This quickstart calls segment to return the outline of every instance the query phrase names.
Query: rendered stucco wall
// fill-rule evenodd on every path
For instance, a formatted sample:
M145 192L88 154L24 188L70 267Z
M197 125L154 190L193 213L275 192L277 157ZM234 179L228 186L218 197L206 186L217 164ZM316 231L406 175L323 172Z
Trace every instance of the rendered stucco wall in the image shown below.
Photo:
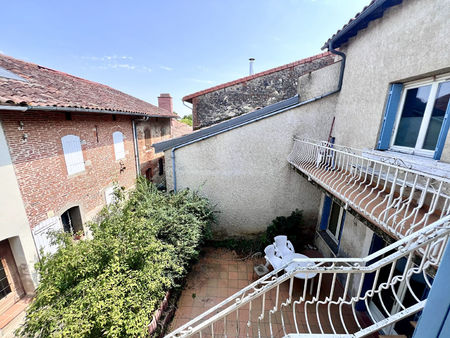
M393 82L404 82L450 71L450 45L449 4L447 0L406 1L386 11L383 17L370 23L368 27L361 31L344 46L340 49L347 54L347 60L342 89L338 99L335 129L336 143L356 147L375 147L388 93L389 84ZM445 161L450 161L450 141L448 137L442 158Z
M292 148L294 135L302 137L327 138L334 113L335 96L329 97L235 129L181 148L176 151L176 163L177 189L197 189L216 206L218 223L215 229L216 235L232 236L237 235L248 235L264 231L274 218L281 215L288 215L296 208L304 210L305 219L315 224L320 200L320 193L316 188L289 166L287 157ZM333 65L317 71L327 73L330 86L335 85L338 65ZM165 153L167 172L168 190L173 188L170 150Z
M26 293L32 293L37 285L38 279L36 272L33 265L38 261L38 257L27 218L19 188L4 134L1 121L0 122L0 175L2 182L2 192L0 195L0 241L8 239L21 279L24 288Z

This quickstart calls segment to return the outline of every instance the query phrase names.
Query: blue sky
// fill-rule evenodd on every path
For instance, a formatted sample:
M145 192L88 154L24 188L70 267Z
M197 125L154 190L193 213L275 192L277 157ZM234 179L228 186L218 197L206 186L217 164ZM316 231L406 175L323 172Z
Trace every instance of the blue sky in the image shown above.
M0 42L0 51L5 54L105 84L155 104L159 93L169 92L174 98L174 110L180 115L190 114L190 110L181 104L181 97L224 82L248 75L248 57L255 57L255 73L319 53L324 42L367 4L369 0L248 0L124 1L101 0L53 1L45 0L35 1L19 0L2 2L2 38Z

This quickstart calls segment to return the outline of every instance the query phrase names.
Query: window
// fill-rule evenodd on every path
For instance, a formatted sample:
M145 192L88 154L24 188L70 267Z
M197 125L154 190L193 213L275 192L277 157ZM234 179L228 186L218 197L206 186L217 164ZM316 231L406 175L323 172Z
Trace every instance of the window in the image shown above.
M81 172L85 170L84 162L81 145L80 138L74 135L67 135L61 138L62 146L66 164L68 175L77 174L75 173Z
M77 206L69 209L64 212L61 216L61 220L63 227L64 231L71 234L75 234L80 231L83 231L82 221L81 217L80 208Z
M145 128L144 131L145 144L146 150L152 149L151 148L151 133L150 128Z
M161 158L159 158L158 163L159 174L161 177L164 173L164 168L163 159Z
M392 85L378 144L378 149L388 149L416 155L431 157L435 159L440 159L447 134L449 126L447 115L449 111L450 85L450 79L448 74L447 77L442 77L426 81L416 82L402 85L398 84Z
M3 259L1 259L0 262L0 299L4 298L5 297L10 293L11 293L11 289L10 284L7 277L4 265Z
M341 238L342 229L345 218L345 212L343 208L329 197L325 196L322 213L322 217L320 225L320 232L322 236L325 241L333 251L333 252L337 254Z
M117 160L125 158L125 152L124 148L123 135L121 132L117 131L113 133L113 139L114 145L115 159Z

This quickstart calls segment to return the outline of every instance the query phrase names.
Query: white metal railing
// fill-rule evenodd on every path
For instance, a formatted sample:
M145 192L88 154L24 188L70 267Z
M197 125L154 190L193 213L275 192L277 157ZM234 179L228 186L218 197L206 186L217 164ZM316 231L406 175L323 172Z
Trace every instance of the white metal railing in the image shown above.
M448 179L411 169L409 165L400 159L388 156L379 160L372 158L365 157L362 150L335 145L322 141L316 141L294 138L294 146L288 157L288 162L304 173L307 177L320 185L365 217L399 239L445 216L450 214L450 183Z
M294 269L283 273L285 266L268 274L187 323L169 334L167 337L208 336L216 337L239 336L276 337L292 334L325 334L360 337L376 332L383 328L393 329L396 322L407 319L424 308L426 302L421 291L418 292L412 281L422 278L426 289L431 288L431 280L427 272L438 267L450 233L450 216L447 216L377 252L364 258L329 258L295 259L291 262L309 262L308 266L298 266ZM315 292L310 296L307 291L312 280L305 280L302 286L294 286L295 277L297 273L317 274L315 278ZM364 306L369 318L364 319L357 306ZM380 313L375 313L371 304L377 302Z

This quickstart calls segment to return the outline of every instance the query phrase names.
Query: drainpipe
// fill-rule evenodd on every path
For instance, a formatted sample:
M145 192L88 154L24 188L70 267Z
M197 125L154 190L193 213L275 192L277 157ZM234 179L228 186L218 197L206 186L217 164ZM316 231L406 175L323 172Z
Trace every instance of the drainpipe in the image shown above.
M341 90L342 85L345 66L346 56L344 53L336 50L332 48L332 42L330 42L328 46L329 51L334 54L341 56L342 60L337 88L332 91L305 101L299 102L295 104L280 110L275 111L271 113L242 123L216 132L205 136L195 140L181 144L171 149L172 168L174 187L174 192L178 191L177 190L176 170L175 161L175 151L178 149L186 146L220 134L239 127L252 123L265 118L270 117L291 109L313 102L337 93Z
M141 119L133 119L132 122L132 128L134 143L133 141L134 146L135 158L136 172L136 176L137 178L141 175L140 170L140 162L139 155L138 142L137 135L136 122L143 122L148 121L149 117L145 117Z

